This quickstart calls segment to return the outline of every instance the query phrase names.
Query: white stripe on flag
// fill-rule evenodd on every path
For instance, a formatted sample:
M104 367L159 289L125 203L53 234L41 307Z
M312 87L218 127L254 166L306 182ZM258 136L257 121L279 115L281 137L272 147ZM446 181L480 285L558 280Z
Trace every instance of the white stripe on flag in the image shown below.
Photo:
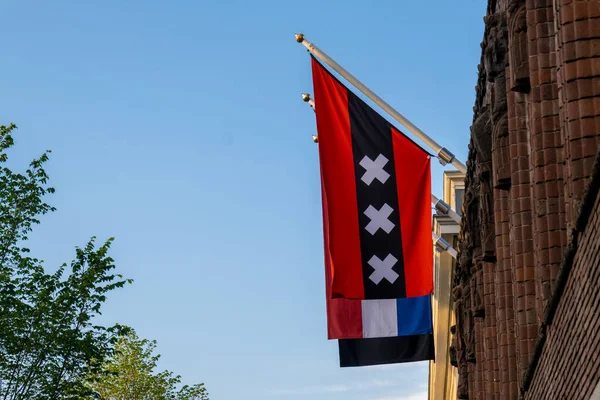
M396 299L387 299L383 300L362 300L362 312L363 338L390 337L398 336L397 307Z

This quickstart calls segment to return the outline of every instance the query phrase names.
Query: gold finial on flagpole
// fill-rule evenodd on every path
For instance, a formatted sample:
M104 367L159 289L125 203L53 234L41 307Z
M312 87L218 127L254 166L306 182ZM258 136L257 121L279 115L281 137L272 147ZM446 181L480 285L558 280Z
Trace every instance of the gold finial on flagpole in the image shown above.
M315 103L310 94L306 93L302 93L302 97L303 101L307 103L315 110Z
M298 43L302 43L304 40L304 35L301 33L297 33L296 35L295 33L295 38Z
M313 110L314 112L315 110L315 105L313 100L312 99L310 94L308 93L302 93L302 97L303 101L309 104ZM312 135L312 139L314 143L318 143L318 136L316 135Z

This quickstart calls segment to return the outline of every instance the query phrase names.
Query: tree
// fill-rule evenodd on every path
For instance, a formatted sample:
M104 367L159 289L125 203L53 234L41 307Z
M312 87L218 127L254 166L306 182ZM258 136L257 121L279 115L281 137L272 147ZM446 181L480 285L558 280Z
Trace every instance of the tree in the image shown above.
M192 386L187 386L177 389L181 381L181 376L175 376L169 370L154 374L160 355L154 353L156 346L156 341L150 341L146 339L140 339L134 331L130 330L127 334L120 337L116 346L116 350L112 358L106 362L99 374L90 376L89 384L94 393L102 400L208 400L208 394L203 384L196 384Z
M11 123L9 126L0 126L0 400L91 398L90 388L84 383L86 377L101 370L102 363L113 354L113 349L119 335L126 333L127 329L119 325L108 327L94 325L94 318L99 314L109 292L131 282L112 272L115 267L108 253L112 239L97 247L93 237L83 248L76 248L75 258L69 265L64 264L51 274L46 271L41 260L28 256L27 237L41 216L56 210L45 202L45 197L55 191L48 184L48 178L43 166L48 160L48 152L33 160L24 174L15 173L5 165L8 159L7 150L15 144L10 133L17 127Z

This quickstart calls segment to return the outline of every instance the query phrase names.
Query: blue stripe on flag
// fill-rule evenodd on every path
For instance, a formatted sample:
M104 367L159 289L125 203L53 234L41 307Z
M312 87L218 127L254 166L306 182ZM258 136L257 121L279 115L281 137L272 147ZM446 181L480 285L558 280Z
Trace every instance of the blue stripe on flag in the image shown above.
M431 295L417 297L403 298L397 299L397 312L398 336L405 336L432 333Z

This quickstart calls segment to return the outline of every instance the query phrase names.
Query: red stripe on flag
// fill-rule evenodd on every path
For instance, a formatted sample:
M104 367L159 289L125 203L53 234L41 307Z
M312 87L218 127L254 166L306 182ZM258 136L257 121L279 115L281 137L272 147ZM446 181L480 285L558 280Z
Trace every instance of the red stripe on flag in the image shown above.
M331 295L332 271L332 262L331 255L329 251L329 219L327 203L327 199L322 181L321 180L322 196L323 218L324 240L324 249L326 284L326 299L327 321L328 339L353 338L362 338L363 334L362 319L362 309L361 300L333 299Z
M398 131L392 127L395 166L400 216L406 290L406 297L422 296L433 292L433 253L431 232L432 232L430 159L429 155Z
M364 298L364 293L360 247L357 198L351 132L348 105L347 90L312 58L312 66L318 136L323 190L327 197L327 219L329 235L328 248L331 259L330 271L343 268L344 275L332 276L331 297L343 297L359 299Z

